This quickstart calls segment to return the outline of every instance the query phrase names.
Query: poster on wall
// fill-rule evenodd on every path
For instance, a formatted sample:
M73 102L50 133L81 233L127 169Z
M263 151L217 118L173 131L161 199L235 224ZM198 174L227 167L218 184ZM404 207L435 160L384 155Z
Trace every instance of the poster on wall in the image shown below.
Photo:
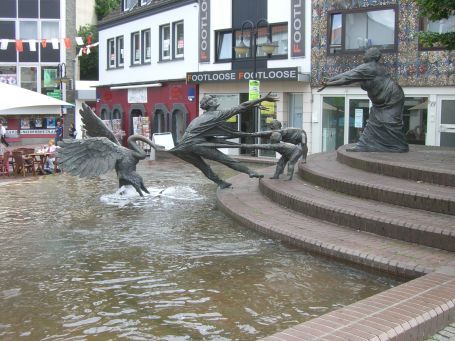
M57 87L56 81L55 81L57 77L57 70L55 69L43 69L43 87L48 88L53 87Z
M56 119L54 118L46 118L46 124L47 128L51 128L51 129L56 127Z
M43 122L41 118L39 119L35 119L35 123L33 124L35 124L35 128L41 128L43 127L42 122Z
M1 74L0 77L0 83L4 83L12 85L17 85L17 78L16 74Z
M354 127L357 128L363 128L363 109L359 108L356 108L355 110L355 114Z
M21 129L30 129L30 120L28 119L21 119L20 124Z
M128 103L147 103L147 88L131 88L129 89L128 90Z

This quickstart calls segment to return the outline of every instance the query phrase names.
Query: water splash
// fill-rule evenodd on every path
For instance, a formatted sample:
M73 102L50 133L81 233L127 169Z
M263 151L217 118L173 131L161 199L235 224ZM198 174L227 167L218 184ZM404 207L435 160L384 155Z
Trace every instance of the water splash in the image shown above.
M199 195L197 191L188 186L171 186L166 188L152 187L148 187L149 194L145 193L142 198L132 186L127 185L120 188L114 193L102 195L100 201L108 205L122 207L129 205L138 206L152 206L158 199L171 200L187 201L200 200L204 199L204 196Z

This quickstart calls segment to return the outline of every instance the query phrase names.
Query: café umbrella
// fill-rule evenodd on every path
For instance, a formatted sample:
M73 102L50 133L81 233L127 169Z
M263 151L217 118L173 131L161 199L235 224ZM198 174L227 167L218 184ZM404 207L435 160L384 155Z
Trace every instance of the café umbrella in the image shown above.
M74 107L74 105L70 103L45 95L16 86L3 83L0 83L0 115L4 116L11 115L36 115L61 114L61 107Z

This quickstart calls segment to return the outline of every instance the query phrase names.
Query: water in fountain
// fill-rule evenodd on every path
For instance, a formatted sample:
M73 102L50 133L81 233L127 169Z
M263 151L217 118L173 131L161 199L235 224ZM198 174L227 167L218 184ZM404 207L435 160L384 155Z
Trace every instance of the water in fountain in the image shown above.
M210 340L254 340L399 284L397 280L316 257L238 225L216 208L215 186L192 166L171 159L157 162L141 161L138 171L143 175L150 194L141 199L132 188L117 189L115 172L95 179L83 180L63 174L16 181L0 186L0 247L2 254L0 265L0 340L14 340L23 337L52 340L98 338L104 339L167 340L205 339ZM234 174L223 167L215 169L225 178Z

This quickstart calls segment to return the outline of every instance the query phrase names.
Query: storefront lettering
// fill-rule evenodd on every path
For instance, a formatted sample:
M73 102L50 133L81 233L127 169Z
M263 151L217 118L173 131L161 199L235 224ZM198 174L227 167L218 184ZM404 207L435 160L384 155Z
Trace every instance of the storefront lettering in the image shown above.
M298 80L298 68L282 68L280 69L270 69L258 71L256 73L256 77L254 77L254 72L246 71L223 71L203 72L187 73L187 83L201 83L210 82L233 81L251 80L255 79L260 80L287 80L294 81Z
M291 5L291 13L292 23L291 30L292 42L291 57L300 57L305 55L304 36L304 12L302 4L302 0L292 0Z
M210 47L209 33L210 25L210 4L209 0L201 0L199 10L199 23L200 27L199 32L200 30L199 42L200 40L199 47L199 62L210 62L210 53L209 55Z

